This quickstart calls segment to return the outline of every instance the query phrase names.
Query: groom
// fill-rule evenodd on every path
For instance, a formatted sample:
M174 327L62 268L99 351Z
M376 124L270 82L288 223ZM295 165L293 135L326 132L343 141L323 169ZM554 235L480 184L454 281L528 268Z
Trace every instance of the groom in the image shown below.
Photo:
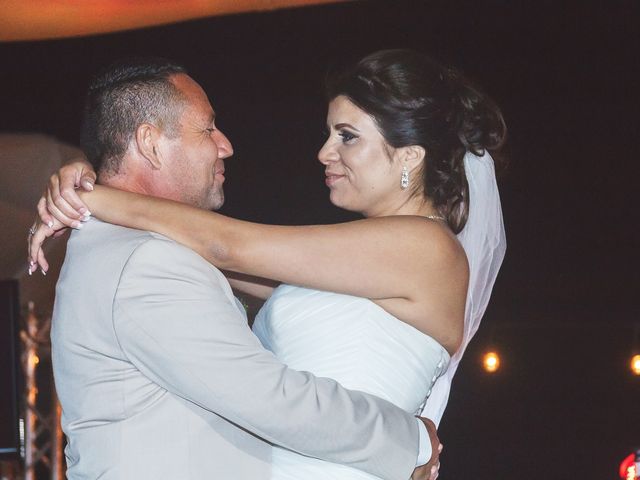
M429 463L414 471L432 457L431 444L439 445L434 431L402 410L374 396L346 390L332 380L289 369L266 351L248 328L245 315L223 275L194 252L159 235L120 227L90 219L69 238L67 254L57 287L52 333L53 363L56 387L63 408L62 425L67 438L67 478L137 479L268 479L271 442L305 455L351 466L386 479L433 478L438 474L429 468L437 462L437 451ZM94 81L89 91L83 135L84 147L103 185L170 199L207 209L217 209L223 204L224 160L233 154L231 143L215 125L215 114L204 91L181 67L165 61L154 60L113 66Z

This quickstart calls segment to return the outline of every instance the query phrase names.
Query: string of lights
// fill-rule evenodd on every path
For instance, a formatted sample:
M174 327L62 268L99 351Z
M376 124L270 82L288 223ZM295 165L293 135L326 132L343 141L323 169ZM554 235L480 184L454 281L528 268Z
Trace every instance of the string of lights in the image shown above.
M531 329L538 330L569 329L585 329L604 328L610 330L613 328L618 329L632 330L632 335L631 352L629 356L629 360L628 367L632 375L640 377L640 322L618 323L614 325L602 322L592 321L582 322L570 321L556 322L552 323L546 322L532 322L513 322L492 324L489 343L490 347L487 347L481 357L481 365L483 370L489 374L496 374L500 369L503 362L503 357L494 339L498 330L517 329L527 330Z

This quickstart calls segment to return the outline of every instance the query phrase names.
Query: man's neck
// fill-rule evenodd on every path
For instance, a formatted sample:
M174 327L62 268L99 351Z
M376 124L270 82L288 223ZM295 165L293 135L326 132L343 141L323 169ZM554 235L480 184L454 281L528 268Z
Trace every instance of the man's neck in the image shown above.
M123 170L114 175L102 174L98 174L98 183L107 186L126 191L180 202L184 202L175 188L163 181L163 179L148 172L138 172L133 169Z
M150 187L149 182L134 176L122 175L116 174L118 175L99 175L98 180L100 184L122 190L146 195L157 196Z

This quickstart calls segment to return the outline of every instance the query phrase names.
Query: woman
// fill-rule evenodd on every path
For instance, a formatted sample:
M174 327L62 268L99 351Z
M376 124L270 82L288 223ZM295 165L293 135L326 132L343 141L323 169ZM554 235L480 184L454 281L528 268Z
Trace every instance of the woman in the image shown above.
M257 317L253 329L264 345L291 367L334 378L348 388L363 390L389 400L411 412L420 413L427 404L426 415L438 422L442 414L455 368L482 315L504 253L504 233L492 161L486 150L501 147L506 129L496 106L460 77L422 55L408 50L389 50L369 55L329 84L328 137L318 156L324 166L332 204L362 214L366 220L326 226L284 227L252 224L180 204L100 187L81 197L95 216L109 222L162 233L190 247L219 268L252 276L232 282L237 289L269 299ZM371 478L364 473L275 448L272 478ZM32 262L39 258L37 241L31 248ZM263 278L285 283L275 290ZM41 212L44 223L51 221L47 213ZM76 173L87 167L77 164Z

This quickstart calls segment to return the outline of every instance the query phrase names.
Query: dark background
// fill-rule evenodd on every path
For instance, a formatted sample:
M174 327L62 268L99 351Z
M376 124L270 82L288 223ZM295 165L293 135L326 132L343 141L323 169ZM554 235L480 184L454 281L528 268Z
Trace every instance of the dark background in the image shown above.
M440 431L445 447L441 478L616 479L619 462L640 444L640 378L630 375L628 364L639 320L638 293L637 163L640 3L636 1L396 1L365 1L268 13L222 17L139 31L70 40L0 44L0 131L47 133L77 144L82 97L91 73L118 57L135 54L168 56L184 64L207 91L218 114L218 125L233 142L236 154L227 164L225 213L242 218L275 223L319 223L354 218L330 205L316 153L322 142L325 108L321 82L328 68L381 48L415 47L457 67L479 83L501 105L511 134L507 150L511 163L500 181L509 248L484 324L462 363ZM481 372L478 356L491 344L502 352L504 368L492 377Z
M18 294L18 281L0 281L0 366L0 389L1 393L0 398L0 430L0 460L17 458L19 454L19 421L18 414L19 392L22 386L20 380L19 355L16 347L18 343L18 332L20 312Z

